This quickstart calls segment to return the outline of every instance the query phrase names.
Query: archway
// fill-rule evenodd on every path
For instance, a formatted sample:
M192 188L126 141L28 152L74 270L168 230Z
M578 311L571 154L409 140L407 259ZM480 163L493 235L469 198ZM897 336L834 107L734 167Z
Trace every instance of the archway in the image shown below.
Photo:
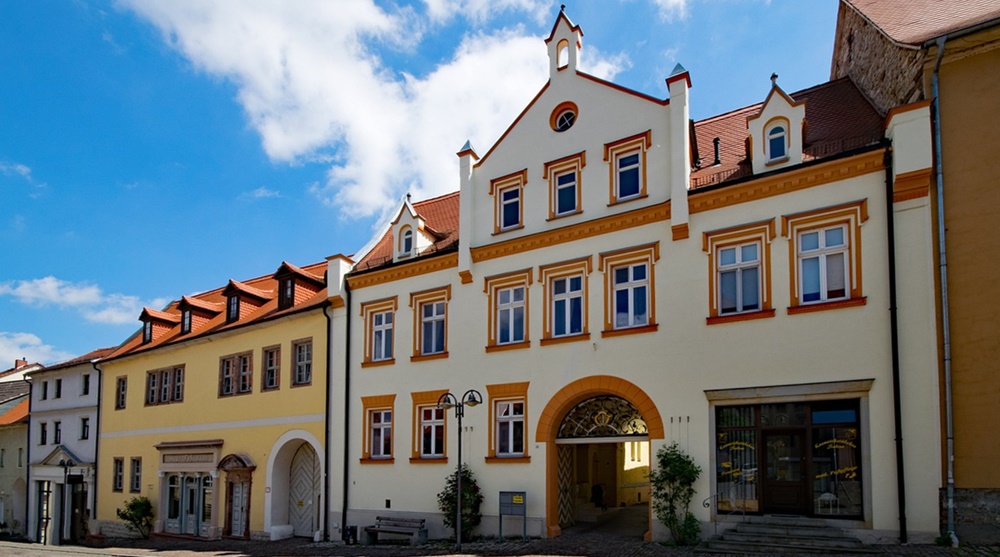
M566 416L583 401L600 397L609 396L622 399L632 406L641 416L646 426L648 439L664 439L665 433L662 418L654 402L641 388L622 378L604 375L581 378L565 386L552 397L540 415L536 435L536 442L545 444L546 458L546 493L545 512L546 536L551 537L558 536L561 532L559 521L559 448L556 442ZM650 526L645 535L647 539L651 537L651 515Z
M317 438L309 432L302 430L292 430L284 434L275 442L268 461L267 481L269 492L265 498L265 530L269 532L271 541L295 536L312 536L325 530L325 504L322 486L325 455Z

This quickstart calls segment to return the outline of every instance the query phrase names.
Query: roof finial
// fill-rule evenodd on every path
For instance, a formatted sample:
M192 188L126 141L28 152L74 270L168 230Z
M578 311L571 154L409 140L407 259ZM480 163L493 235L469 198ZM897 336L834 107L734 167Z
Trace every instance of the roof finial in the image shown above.
M406 195L407 202L409 203L411 200L411 194L408 192Z
M778 78L778 74L776 73L772 73L770 77L771 83L772 81L772 86L777 86L776 82Z
M560 13L564 13L565 9L565 4L561 4L560 11Z

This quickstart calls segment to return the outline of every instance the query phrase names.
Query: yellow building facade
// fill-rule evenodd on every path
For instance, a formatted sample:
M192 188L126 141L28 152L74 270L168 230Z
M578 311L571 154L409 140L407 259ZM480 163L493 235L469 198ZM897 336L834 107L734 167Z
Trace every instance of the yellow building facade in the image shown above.
M313 537L324 530L324 495L328 349L324 264L301 268L285 263L274 275L243 282L232 281L224 288L177 300L162 312L147 308L143 313L143 330L100 364L102 380L96 529L106 536L122 535L125 529L114 512L133 496L146 496L155 504L155 532L213 539L221 537L276 539L293 535Z

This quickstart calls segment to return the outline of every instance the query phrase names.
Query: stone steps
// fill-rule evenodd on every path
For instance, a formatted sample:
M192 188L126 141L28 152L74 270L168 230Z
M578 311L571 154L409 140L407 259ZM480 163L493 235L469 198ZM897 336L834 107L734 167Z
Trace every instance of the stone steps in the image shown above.
M849 535L841 529L827 526L825 520L800 517L772 516L749 516L746 522L739 523L733 528L703 543L696 551L716 553L746 553L750 554L769 553L773 554L820 553L878 553L878 551L866 547L858 540Z

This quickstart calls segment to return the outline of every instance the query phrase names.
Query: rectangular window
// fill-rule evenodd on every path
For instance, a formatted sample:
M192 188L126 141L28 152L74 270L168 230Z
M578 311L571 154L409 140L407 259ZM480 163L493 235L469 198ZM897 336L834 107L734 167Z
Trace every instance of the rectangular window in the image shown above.
M252 351L243 353L225 356L220 360L220 373L219 396L227 396L252 392Z
M126 407L127 395L127 377L122 376L116 379L115 406L116 409L123 409Z
M393 419L395 394L389 395L365 396L361 397L364 414L365 424L362 449L362 463L389 463L393 461Z
M286 309L292 307L294 304L294 281L291 277L281 279L279 289L279 309Z
M18 448L18 468L23 468L23 448Z
M6 467L5 466L5 453L6 449L2 448L0 448L0 468Z
M239 318L240 301L238 295L232 295L227 298L227 323L231 323L237 321Z
M137 493L141 491L141 458L132 457L130 463L131 467L130 472L130 493Z
M41 422L39 426L40 427L39 432L39 445L46 445L48 442L48 434L47 423Z
M393 312L387 311L374 314L372 317L372 361L381 361L393 359Z
M185 369L182 367L178 367L173 369L173 401L178 402L183 401L184 395L184 391Z
M190 333L191 329L192 318L192 314L191 310L185 310L182 312L181 325L181 334L185 334Z
M790 283L792 292L790 314L848 306L866 304L861 284L861 225L867 221L867 199L834 207L782 217L782 234L790 239L792 243Z
M529 269L486 278L486 291L489 296L489 335L487 349L502 347L508 348L517 347L527 347L528 335L527 313L528 309L528 287L533 279Z
M550 219L577 213L581 211L581 182L582 170L586 164L586 151L578 153L553 161L544 164L544 178L549 184L549 215Z
M494 197L495 208L494 213L494 233L520 228L523 224L523 189L527 180L527 168L517 172L491 180L490 187L490 195Z
M121 457L115 457L113 460L113 476L112 489L116 492L123 492L124 470L124 459Z
M523 456L524 452L524 402L520 400L514 401L502 401L497 403L496 416L497 416L496 453L498 457Z
M444 432L445 434L444 410L435 406L423 407L420 410L421 447L420 454L421 458L440 458L444 456Z
M545 301L543 315L543 345L555 340L571 339L580 340L587 338L588 333L587 277L591 271L591 257L582 259L540 267L539 277L545 286Z
M394 339L395 315L398 297L393 297L361 303L361 312L365 325L365 351L362 366L383 365L394 363Z
M81 391L81 395L84 396L89 395L90 391L90 374L82 374Z
M659 243L652 244L600 254L600 268L604 272L606 293L605 306L605 325L602 336L655 330L654 264L659 258Z
M748 311L755 311L760 309L760 247L758 243L753 242L720 249L718 265L719 303L720 314L742 313Z
M55 379L55 383L54 398L56 399L61 398L62 386L62 380L60 377L59 379Z
M639 134L624 138L604 145L604 160L609 163L610 178L609 193L609 205L646 196L645 162L646 152L651 143L651 129Z
M239 371L239 380L238 389L240 393L247 393L252 391L252 377L253 373L252 368L252 355L246 355L238 359Z
M161 385L160 402L165 403L170 402L173 390L172 389L172 370L167 369L160 372L161 378Z
M415 308L414 317L415 321L414 328L414 359L428 356L441 357L447 355L447 307L451 291L450 286L443 288L411 294L410 307Z
M48 397L48 382L46 381L42 381L41 385L40 400L46 400Z
M295 360L295 365L293 379L293 385L306 385L311 383L312 379L312 344L311 339L297 341L292 343Z
M280 385L280 345L262 349L263 357L264 373L262 390L271 390L278 389Z
M57 445L61 443L61 421L54 421L53 426L53 443Z
M151 371L147 372L146 399L146 405L157 405L183 401L184 367L175 367Z
M765 221L708 232L704 234L703 249L709 254L709 311L708 324L713 324L774 316L771 304L769 262L770 256L770 243L776 235L774 218Z
M89 417L81 417L80 420L80 439L85 440L89 439L90 428L89 425Z
M526 432L527 398L528 382L486 385L489 402L489 442L486 462L526 462L528 457Z
M158 401L159 386L158 388L159 374L157 371L147 372L147 393L146 404L149 405L156 404Z
M143 322L143 344L147 344L153 340L153 326L152 321L147 318L147 320Z

